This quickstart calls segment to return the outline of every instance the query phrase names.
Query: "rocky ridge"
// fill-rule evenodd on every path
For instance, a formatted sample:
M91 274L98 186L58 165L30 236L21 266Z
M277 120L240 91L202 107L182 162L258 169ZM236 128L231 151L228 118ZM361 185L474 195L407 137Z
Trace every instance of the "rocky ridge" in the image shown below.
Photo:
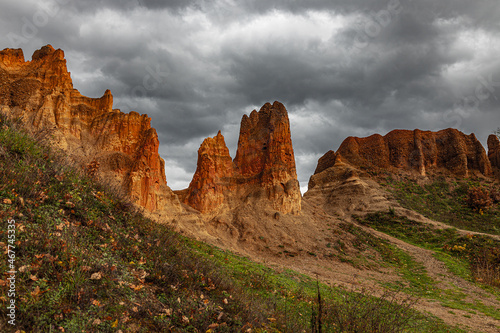
M113 96L108 89L101 98L89 98L80 94L73 86L71 76L67 69L64 52L48 45L34 52L31 61L25 61L22 49L6 49L0 52L0 110L9 115L20 119L31 129L49 131L53 139L51 143L61 148L75 161L84 167L91 162L99 162L99 174L117 184L137 204L150 211L156 211L168 207L174 210L180 209L180 204L167 185L163 160L158 153L159 143L157 133L150 125L151 118L134 112L127 114L113 108Z
M447 129L436 132L416 130L412 131L406 130L394 130L384 136L377 134L364 138L349 137L344 141L336 152L330 151L320 158L314 174L318 174L335 165L336 161L341 160L362 169L381 169L391 172L401 171L412 172L424 176L435 171L441 170L457 176L467 177L474 173L489 176L493 175L490 160L483 147L474 134L467 135L455 129Z
M378 184L376 175L381 174L403 175L424 181L436 174L458 177L468 177L472 176L489 177L494 176L494 167L499 149L493 137L489 141L489 159L485 150L474 134L467 135L455 129L447 129L436 132L416 130L412 131L408 130L394 130L383 136L376 134L364 138L350 137L345 140L336 152L331 150L322 156L318 161L314 175L309 178L308 190L304 195L304 199L315 203L331 214L343 216L347 214L361 214L385 210L389 207L398 207L389 194Z

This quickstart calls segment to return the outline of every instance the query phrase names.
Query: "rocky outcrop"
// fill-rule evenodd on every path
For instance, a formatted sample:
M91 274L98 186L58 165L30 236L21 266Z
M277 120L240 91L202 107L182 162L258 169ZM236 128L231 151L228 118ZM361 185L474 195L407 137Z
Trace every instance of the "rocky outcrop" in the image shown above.
M244 115L241 122L239 141L234 163L239 183L248 184L256 184L265 190L267 198L275 209L283 213L299 214L300 210L301 196L299 184L297 178L294 154L292 143L288 114L283 104L274 101L274 105L267 103L258 112L254 110L249 116Z
M487 142L488 148L488 157L492 166L498 174L499 172L500 174L500 141L497 135L490 135Z
M474 134L467 135L455 129L447 129L436 132L426 131L416 130L412 131L406 130L395 130L383 136L377 134L364 138L349 137L341 145L336 153L330 151L319 160L315 175L335 165L335 161L339 159L361 169L382 169L388 171L406 171L413 172L423 175L436 170L443 170L457 176L469 176L471 172L478 172L485 176L490 176L492 172L490 161L483 147Z
M214 211L224 203L224 198L228 191L234 187L233 176L233 163L221 132L219 131L215 137L205 139L199 149L198 154L197 168L189 187L185 201L187 204L203 213Z
M93 161L99 162L99 172L101 176L112 180L128 194L134 202L150 211L154 211L170 207L177 209L180 205L171 190L167 187L163 160L158 153L159 143L157 133L150 125L151 119L146 115L140 115L134 111L126 115L118 110L113 110L113 96L108 89L101 98L89 98L82 95L73 86L71 76L67 69L63 51L48 45L34 52L31 61L25 61L22 50L6 49L0 52L0 108L2 112L21 119L25 124L36 130L48 130L53 138L54 143L67 152L70 157L83 166Z
M241 124L236 158L232 161L220 131L216 137L207 139L203 142L198 153L198 163L196 172L190 185L184 201L194 208L203 212L213 211L225 204L230 206L239 205L246 196L259 197L271 205L273 209L286 214L298 214L301 209L301 195L296 173L296 169L287 111L281 103L276 102L272 105L268 102L258 112L254 110L249 116L244 115Z

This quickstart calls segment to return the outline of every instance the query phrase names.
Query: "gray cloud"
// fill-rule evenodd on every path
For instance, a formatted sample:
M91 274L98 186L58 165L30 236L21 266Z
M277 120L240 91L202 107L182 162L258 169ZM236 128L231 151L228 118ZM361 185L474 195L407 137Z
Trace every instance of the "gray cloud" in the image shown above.
M384 134L395 128L416 128L436 130L453 126L468 133L474 132L484 143L488 134L499 126L500 66L498 55L500 48L500 8L494 0L467 1L463 0L380 0L367 2L360 0L302 0L296 1L274 0L200 0L184 1L134 0L124 1L28 0L23 2L7 0L0 3L0 47L22 47L28 57L35 50L48 43L65 51L75 87L85 94L95 98L111 88L115 98L115 106L126 112L133 110L150 115L160 138L160 151L167 163L167 180L176 189L187 186L196 166L196 152L204 137L215 135L220 128L234 157L240 118L266 102L282 101L289 110L299 178L304 188L319 156L329 150L337 148L348 135L365 136L376 132Z

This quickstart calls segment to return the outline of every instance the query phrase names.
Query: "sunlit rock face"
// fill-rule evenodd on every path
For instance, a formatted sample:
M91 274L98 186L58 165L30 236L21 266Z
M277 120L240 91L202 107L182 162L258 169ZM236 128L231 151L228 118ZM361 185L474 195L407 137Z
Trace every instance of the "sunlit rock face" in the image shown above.
M0 110L13 117L21 119L25 124L34 129L48 131L54 144L66 151L69 156L83 167L93 161L99 162L99 174L124 191L134 202L150 211L168 208L179 209L180 205L174 194L167 186L163 160L158 153L159 141L155 129L151 128L149 116L133 112L126 114L113 109L113 96L108 89L101 98L91 98L81 95L79 91L73 88L71 76L67 69L64 52L48 45L34 52L31 61L25 61L22 49L6 49L0 52Z
M467 135L455 129L447 129L436 132L416 130L412 131L408 130L394 130L384 136L376 134L365 138L349 137L342 143L337 152L330 151L319 159L315 175L335 165L335 161L339 159L354 166L364 168L378 168L390 171L396 171L400 170L419 173L421 175L425 175L430 172L441 170L457 176L469 176L471 172L478 172L485 176L491 176L492 170L490 162L484 148L473 134Z
M273 209L286 214L299 214L301 207L301 195L296 173L296 169L287 110L281 103L275 102L272 106L269 102L258 111L254 110L249 116L244 115L241 124L236 158L232 162L223 137L220 133L216 137L206 139L199 149L197 170L187 192L185 202L194 208L202 212L209 212L214 211L225 205L230 207L241 204L247 196L257 197L271 205Z
M233 167L231 158L223 136L220 131L215 137L205 139L199 149L198 154L197 168L189 187L189 193L185 201L187 204L203 213L211 212L221 206L224 202L225 195L234 187L233 180Z

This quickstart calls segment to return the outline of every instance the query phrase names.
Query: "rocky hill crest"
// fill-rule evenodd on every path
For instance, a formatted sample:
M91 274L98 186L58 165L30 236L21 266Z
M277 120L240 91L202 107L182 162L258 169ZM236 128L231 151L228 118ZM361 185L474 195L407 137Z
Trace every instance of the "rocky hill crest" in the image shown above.
M444 171L457 176L467 177L473 173L477 173L487 176L492 176L492 168L490 160L483 147L474 134L467 135L455 129L447 129L436 132L428 131L422 131L417 129L413 131L407 130L394 130L383 136L376 134L364 138L350 137L345 140L336 152L330 151L319 159L315 175L335 165L336 161L340 160L362 169L382 169L388 171L404 171L417 173L423 176L436 171ZM496 145L492 138L490 151Z
M6 49L0 52L0 111L12 117L21 119L24 124L35 130L48 130L53 139L52 143L63 149L72 159L83 167L93 162L98 162L100 175L117 184L137 204L150 211L155 211L170 206L174 209L179 209L180 205L166 183L163 159L158 154L159 143L157 133L150 125L151 118L134 112L127 114L113 108L113 96L108 89L101 98L89 98L82 95L73 86L71 76L67 69L63 51L48 45L34 52L31 61L25 61L22 49Z

